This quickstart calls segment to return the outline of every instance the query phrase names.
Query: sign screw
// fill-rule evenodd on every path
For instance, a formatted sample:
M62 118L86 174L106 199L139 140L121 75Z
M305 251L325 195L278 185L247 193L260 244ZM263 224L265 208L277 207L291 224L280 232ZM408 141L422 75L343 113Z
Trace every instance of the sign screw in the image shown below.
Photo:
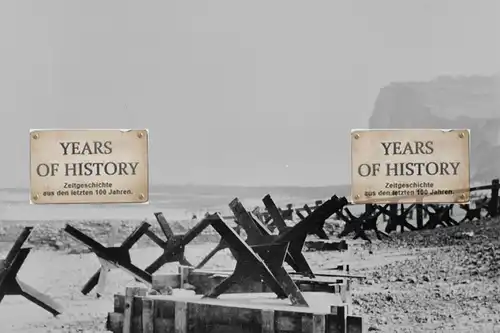
M356 133L354 136L354 139L359 139L360 137L360 135Z
M39 199L39 195L38 194L34 194L32 197L32 198L33 201L37 201Z
M143 195L142 193L138 195L139 200L144 200L145 198L144 193Z
M144 135L142 131L137 133L137 136L139 139L143 138Z
M35 141L36 140L39 138L39 134L36 133L32 135L32 137Z
M462 133L459 133L459 138L464 138L465 137L464 133L460 132Z
M357 200L360 199L360 195L355 195L355 197L353 197Z

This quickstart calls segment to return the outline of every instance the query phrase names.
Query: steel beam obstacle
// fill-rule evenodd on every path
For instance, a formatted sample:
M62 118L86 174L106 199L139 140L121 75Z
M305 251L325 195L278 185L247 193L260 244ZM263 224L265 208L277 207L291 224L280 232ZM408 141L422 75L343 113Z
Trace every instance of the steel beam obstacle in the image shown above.
M56 316L62 313L62 307L50 297L41 293L32 287L19 280L17 275L28 256L32 248L22 248L23 245L29 237L32 231L33 227L25 227L23 231L17 239L5 259L0 261L0 303L6 295L19 295L24 297L49 312L54 316Z
M278 243L279 235L274 235L261 221L253 217L251 213L248 212L239 200L236 197L229 205L236 219L246 233L247 237L246 242L250 245L258 245ZM302 253L302 250L308 231L315 226L311 224L307 231L300 235L292 239L286 241L289 245L286 251L285 260L295 271L311 277L315 277L310 267ZM294 228L281 232L280 235L283 235Z
M186 258L185 255L185 246L194 238L189 235L189 231L186 235L176 235L161 212L156 212L154 214L166 241L163 240L150 230L146 231L146 235L158 245L164 252L161 256L145 269L145 271L151 274L155 272L165 264L171 262L177 262L182 265L187 266L192 266ZM186 236L189 236L187 239Z
M235 255L237 262L234 272L204 296L210 298L216 298L225 292L234 284L243 284L246 280L259 281L263 281L280 299L289 298L293 305L308 306L307 302L296 285L286 271L283 266L288 243L284 242L271 244L250 246L243 241L233 229L227 225L220 215L215 214L208 217L211 225L226 241Z
M464 210L466 214L462 220L458 223L461 223L468 220L472 221L475 219L479 220L483 217L481 213L483 209L488 206L488 198L486 197L475 202L475 207L471 208L469 204L463 204L465 205L460 204L459 207Z
M323 222L336 212L334 203L338 200L342 201L342 206L346 204L342 200L335 196L321 205L308 216L293 227L288 227L285 222L281 214L269 195L267 195L262 199L270 215L274 225L279 231L279 235L274 235L268 227L258 218L252 213L247 211L237 197L229 205L235 217L235 220L247 235L246 242L250 245L266 244L270 242L274 242L281 237L286 237L288 243L290 243L284 260L297 272L314 278L314 274L302 254L302 250L306 238L308 234L315 233L325 223ZM223 248L227 248L227 243L224 243L224 247L220 246L216 247L196 268L200 268L217 252Z
M371 241L366 234L366 231L370 230L374 231L378 239L381 240L383 236L387 238L391 238L388 234L378 229L377 225L378 217L383 214L383 210L389 205L386 205L379 209L376 207L372 206L372 209L364 212L360 215L356 217L347 207L343 208L347 215L345 215L341 209L336 215L346 223L344 229L339 235L339 237L344 237L353 232L355 233L354 239L360 238L371 243Z
M268 229L257 219L252 218L251 214L243 206L238 199L234 199L229 205L243 229L248 232L246 242L234 232L218 214L210 215L211 224L226 242L236 258L237 262L234 272L204 296L215 298L222 294L235 284L241 284L248 280L262 281L280 298L289 298L293 305L302 306L308 306L296 282L322 282L315 281L316 277L301 252L302 248L296 247L297 241L304 241L308 231L317 226L312 222L320 223L322 219L326 219L344 206L348 201L344 198L340 199L334 196L303 221L293 227L288 229L279 235L272 235ZM292 278L283 266L285 261L302 276Z
M389 217L389 221L386 226L385 230L386 234L396 230L397 226L401 226L400 227L402 231L405 227L406 228L412 231L416 231L418 229L412 225L408 221L408 217L409 213L413 210L416 204L412 204L398 214L397 209L397 205L388 205L396 208L395 210L391 209L387 209L387 205L383 206L379 205L375 205L376 208Z
M427 223L425 224L424 229L433 229L439 224L445 227L450 226L458 225L458 222L451 217L450 212L454 205L455 204L443 205L439 205L429 204L422 207L428 213L429 219ZM430 206L434 211L429 210Z
M185 257L185 247L195 238L203 232L206 228L210 226L210 219L206 218L209 214L186 233L182 235L175 235L169 225L162 213L154 213L167 240L165 242L151 232L145 234L154 241L163 249L164 253L161 255L151 264L144 270L148 273L152 274L159 270L165 263L178 262L182 265L187 266L193 266Z
M129 252L132 247L146 232L151 225L146 222L142 222L140 226L133 231L123 242L119 247L111 246L106 247L74 227L68 224L65 227L64 231L68 233L72 238L88 247L91 251L95 253L102 265L98 270L88 281L84 286L81 291L85 296L100 283L98 297L104 289L104 284L105 278L101 278L101 275L106 275L111 269L120 269L130 274L137 280L151 287L152 279L151 274L139 268L133 264Z

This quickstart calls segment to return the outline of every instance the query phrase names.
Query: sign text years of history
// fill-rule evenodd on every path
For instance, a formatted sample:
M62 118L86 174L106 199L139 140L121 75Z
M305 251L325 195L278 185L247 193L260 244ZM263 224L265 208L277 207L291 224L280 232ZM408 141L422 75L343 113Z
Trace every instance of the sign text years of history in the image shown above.
M149 197L148 154L148 130L97 130L39 130L30 132L31 188L31 202L59 204L64 203L146 203Z
M351 196L354 203L410 203L419 201L429 203L468 202L470 195L469 162L469 130L410 129L397 129L393 130L362 130L352 131L351 152Z

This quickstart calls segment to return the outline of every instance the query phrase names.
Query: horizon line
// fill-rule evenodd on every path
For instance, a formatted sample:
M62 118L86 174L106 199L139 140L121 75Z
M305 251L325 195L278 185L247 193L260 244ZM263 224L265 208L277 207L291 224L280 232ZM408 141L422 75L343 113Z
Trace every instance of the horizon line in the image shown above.
M269 187L280 188L325 188L329 187L350 186L350 184L340 184L318 185L272 185L274 184L266 185L254 185L232 184L213 184L191 183L184 183L180 184L170 183L164 183L162 184L151 184L150 186L151 188L160 187L196 187L225 187L229 188L233 187L256 188L264 188ZM28 191L31 187L26 187L0 187L0 191L13 190L24 190Z

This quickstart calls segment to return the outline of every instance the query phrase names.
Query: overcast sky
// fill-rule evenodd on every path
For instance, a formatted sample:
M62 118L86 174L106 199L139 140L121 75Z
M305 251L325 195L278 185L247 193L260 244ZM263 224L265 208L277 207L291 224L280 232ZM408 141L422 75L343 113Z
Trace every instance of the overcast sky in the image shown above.
M254 185L320 185L349 183L349 133L352 128L365 128L379 89L391 81L424 80L443 74L491 74L499 71L500 1L378 0L307 1L291 0L135 1L115 0L45 1L1 0L0 5L0 147L3 153L0 187L29 186L29 128L149 128L151 137L151 183L204 183Z

